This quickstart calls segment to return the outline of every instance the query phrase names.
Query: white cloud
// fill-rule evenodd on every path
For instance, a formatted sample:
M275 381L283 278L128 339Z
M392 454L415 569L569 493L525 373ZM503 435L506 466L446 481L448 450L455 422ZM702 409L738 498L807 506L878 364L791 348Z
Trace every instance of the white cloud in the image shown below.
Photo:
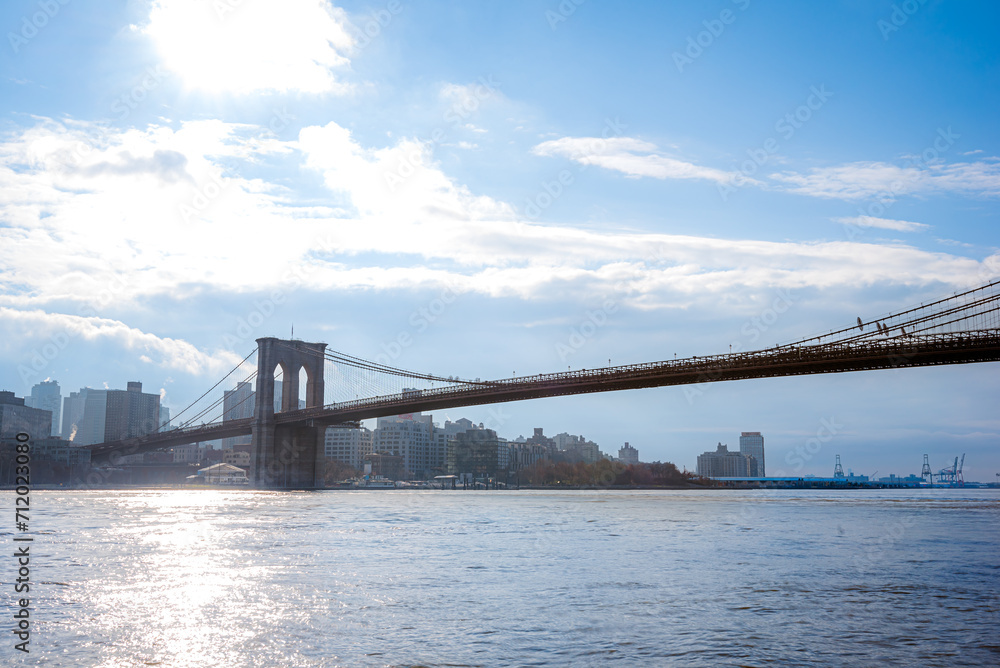
M161 54L165 67L179 73L187 86L208 91L227 91L243 94L259 91L300 91L310 93L345 93L351 88L333 76L331 70L345 67L354 41L347 29L348 21L343 10L333 7L325 0L287 0L281 3L186 0L154 0L144 32L152 39Z
M114 344L117 348L138 354L143 361L165 368L184 372L189 374L214 376L224 374L234 367L242 358L229 351L220 350L212 354L204 353L188 342L178 339L160 337L129 326L117 320L46 312L38 309L26 310L14 309L0 306L0 322L9 328L30 333L31 340L22 347L26 349L55 340L64 347L70 340L81 339L91 342L106 342Z
M282 262L268 262L267 257L298 257L309 248L309 239L294 235L278 235L265 247L255 242L253 234L286 224L298 214L280 201L282 191L274 185L228 172L220 163L260 158L278 150L272 143L260 141L247 127L209 121L188 123L175 130L158 126L94 134L83 126L72 128L46 120L0 145L0 215L9 225L0 229L0 279L4 284L34 286L4 299L11 304L44 296L48 299L70 298L94 303L113 286L116 303L195 280L233 288L277 278L288 269ZM307 219L301 227L316 226Z
M742 182L755 182L735 172L728 172L699 165L659 154L656 145L638 139L626 137L565 137L543 142L532 148L533 153L542 156L561 156L585 165L594 165L621 172L631 177L650 177L660 179L698 179L714 181L718 183L728 183L738 180Z
M22 310L66 302L85 305L125 304L159 294L178 296L205 287L230 294L304 284L315 291L390 290L451 286L457 291L526 299L586 298L595 294L612 294L643 308L665 308L692 303L717 304L719 297L780 287L864 286L874 283L966 285L983 270L974 259L899 245L847 242L777 242L593 230L520 222L510 204L474 193L445 174L433 160L432 145L406 138L384 148L365 147L337 123L304 128L296 141L261 140L253 128L213 121L108 133L86 153L73 150L85 138L84 129L45 121L0 144L0 219L0 284L17 287L0 296L0 304ZM269 155L319 173L325 187L309 196L330 203L296 208L297 194L271 180L244 177L242 171L267 172ZM182 205L195 211L189 221L180 213Z
M902 167L883 162L857 162L832 167L814 168L805 174L790 172L775 174L769 177L784 185L789 191L816 197L852 200L880 197L894 199L902 195L936 193L955 193L967 195L1000 196L1000 163L991 160L948 164L937 163L926 165L922 168L914 166Z
M904 232L914 232L929 229L931 226L923 223L899 220L881 218L865 215L853 217L845 217L833 218L834 221L851 227L862 228L876 228L892 230Z
M490 78L485 77L474 83L460 84L448 82L441 84L439 91L440 98L455 110L470 114L478 110L486 100L500 101L504 99L502 94L499 90L499 83Z
M631 137L564 137L542 142L533 147L532 153L542 156L562 156L583 165L593 165L623 173L632 178L683 179L698 179L742 186L748 184L760 187L775 187L791 192L822 198L853 200L874 198L895 199L901 196L946 193L989 197L1000 196L1000 159L988 158L973 162L945 163L940 161L902 166L884 162L870 161L815 168L803 173L787 171L755 179L738 172L729 172L664 155L655 144Z

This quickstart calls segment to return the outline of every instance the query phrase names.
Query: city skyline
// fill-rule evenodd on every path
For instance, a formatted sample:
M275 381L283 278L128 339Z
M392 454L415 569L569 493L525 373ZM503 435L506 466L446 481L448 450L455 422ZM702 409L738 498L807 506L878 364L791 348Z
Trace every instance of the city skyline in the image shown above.
M454 420L434 420L433 413L423 414L417 413L410 415L396 415L370 420L365 420L359 429L328 427L323 438L326 446L319 448L328 457L352 464L353 459L359 457L360 451L379 452L378 440L371 441L379 429L410 420L414 420L432 428L435 434L455 434L465 430L490 429L485 424L474 422L464 417ZM602 444L594 443L581 434L572 434L566 430L549 437L561 452L587 442L604 457L626 463L639 463L638 450L627 441L617 448L613 443ZM764 438L760 432L741 431L739 437L740 453L731 452L727 454L751 455L756 459L754 476L766 477ZM252 411L245 408L252 393L247 391L246 383L240 382L235 390L223 391L225 420L252 416ZM171 451L185 451L198 445L217 445L220 450L231 450L236 445L249 446L249 437L237 437L185 446L165 448ZM783 467L769 477L828 477L830 472L799 467L791 472ZM794 463L811 460L813 451L818 452L822 444L819 438L796 451ZM892 476L904 477L915 474L909 467L911 462L901 463L897 462L892 469L883 470L881 478ZM681 469L701 473L701 461L704 455L714 454L707 451L697 455L695 465L689 466L685 461L662 460L677 465ZM513 444L531 442L532 438L521 433L516 436L496 432L497 436L502 440ZM360 432L367 432L368 447L359 449L358 436L337 436L341 432ZM866 476L865 470L878 473L878 469L855 469L849 461L848 470L852 476ZM940 470L956 466L958 455L954 460L942 462L940 467L933 468L931 472L936 476ZM75 437L76 431L70 424L63 423L61 435L57 430L53 430L52 436L62 436L65 440L68 428ZM541 437L544 427L533 427L534 438ZM991 483L990 479L978 480L968 476L967 482ZM85 391L94 388L81 388L80 392L70 393L75 397L82 394L85 398ZM728 444L719 441L718 445L721 453ZM58 388L58 381L45 380L45 386L55 383ZM141 388L141 383L130 382L130 386ZM626 453L626 461L621 458L622 452ZM840 464L840 458L836 456L835 463ZM443 450L444 441L437 446ZM103 392L114 391L107 387ZM824 462L817 462L817 466L822 466ZM961 453L963 464L965 453ZM28 406L27 398L23 399Z
M0 385L22 397L47 378L64 388L120 388L138 379L173 412L185 406L251 350L257 337L294 335L363 358L437 375L492 378L764 348L879 316L991 280L1000 268L996 239L1000 190L999 48L992 32L1000 10L991 4L922 3L900 15L894 2L777 7L746 0L676 6L506 2L503 7L446 4L287 2L279 12L263 3L154 0L109 8L88 3L9 2L2 7L0 171ZM835 452L862 472L918 469L925 452L936 471L967 452L966 478L989 482L1000 469L1000 383L995 363L722 383L559 398L447 411L503 433L528 433L539 424L569 425L609 450L628 440L648 458L692 467L707 446L750 428L768 435L768 472L829 474Z

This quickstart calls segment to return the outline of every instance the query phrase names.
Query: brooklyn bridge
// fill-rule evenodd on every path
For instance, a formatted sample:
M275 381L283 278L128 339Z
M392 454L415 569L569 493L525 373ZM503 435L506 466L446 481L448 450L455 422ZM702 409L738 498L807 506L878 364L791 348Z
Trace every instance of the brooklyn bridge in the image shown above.
M187 414L179 427L131 439L90 445L93 461L114 463L126 455L235 436L251 435L251 484L261 488L312 488L320 485L325 427L333 425L357 425L361 420L406 413L588 393L774 377L1000 361L1000 280L886 316L869 319L861 318L836 331L761 350L489 380L473 380L404 370L327 349L327 344L268 337L257 339L257 348L175 418ZM253 383L256 390L245 399L253 402L252 418L230 419L232 412L221 409L222 400L203 403L208 394L237 383ZM276 384L281 386L280 405L275 406Z

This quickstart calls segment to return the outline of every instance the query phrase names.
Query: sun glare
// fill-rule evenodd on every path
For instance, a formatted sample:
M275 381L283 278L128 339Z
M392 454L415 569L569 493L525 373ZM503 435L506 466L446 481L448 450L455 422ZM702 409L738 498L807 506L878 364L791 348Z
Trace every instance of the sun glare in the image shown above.
M167 68L179 74L188 88L241 93L271 90L281 92L292 90L314 93L347 91L348 86L335 78L330 70L350 64L346 54L355 42L346 28L348 22L343 11L332 7L324 0L299 0L271 3L254 0L220 0L216 2L197 0L155 0L150 12L149 22L144 31L155 43Z

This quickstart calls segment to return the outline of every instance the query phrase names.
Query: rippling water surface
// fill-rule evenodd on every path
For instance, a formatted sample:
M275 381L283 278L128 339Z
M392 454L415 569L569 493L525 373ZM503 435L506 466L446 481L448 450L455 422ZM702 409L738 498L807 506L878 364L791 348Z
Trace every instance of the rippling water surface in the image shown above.
M310 666L797 665L1000 666L1000 490L818 491L520 491L343 491L339 492L156 491L33 492L32 526L33 623L30 656L13 651L10 614L0 624L2 665L62 666ZM15 564L0 560L0 600L11 610ZM10 553L13 511L0 532ZM0 492L10 510L13 493Z

